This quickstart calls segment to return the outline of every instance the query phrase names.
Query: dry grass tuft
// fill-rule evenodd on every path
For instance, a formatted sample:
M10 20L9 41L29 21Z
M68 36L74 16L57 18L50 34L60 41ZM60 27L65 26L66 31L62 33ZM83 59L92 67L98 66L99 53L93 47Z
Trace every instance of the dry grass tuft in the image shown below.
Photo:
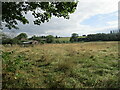
M3 70L3 88L55 88L107 88L118 88L119 86L117 81L118 79L118 50L118 42L84 42L86 43L81 43L61 44L48 44L38 45L31 47L21 47L17 45L11 46L2 46L2 54L3 66L2 64Z

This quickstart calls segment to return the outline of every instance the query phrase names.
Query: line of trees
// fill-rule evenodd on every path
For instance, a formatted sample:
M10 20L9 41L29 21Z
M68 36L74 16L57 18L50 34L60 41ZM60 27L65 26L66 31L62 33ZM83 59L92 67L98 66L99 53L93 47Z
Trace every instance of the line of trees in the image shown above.
M33 35L32 37L28 38L28 35L25 33L20 33L20 34L13 38L11 38L8 36L4 34L2 34L2 44L12 44L10 45L15 44L22 44L23 42L32 41L37 41L41 44L48 43L60 43L60 41L54 39L60 38L62 38L57 36L55 37L51 35L45 36L37 36Z
M15 44L22 44L24 42L35 40L42 44L47 43L71 43L85 41L87 42L92 41L120 41L120 30L116 31L112 32L111 30L109 34L102 33L94 34L90 34L86 36L87 35L85 35L81 37L76 33L73 33L71 37L70 36L70 40L67 41L63 39L63 40L58 39L63 37L61 37L55 36L55 37L51 35L45 36L35 36L35 35L29 38L28 37L26 33L22 33L13 38L11 38L8 36L4 34L2 34L2 44L12 44L10 45Z
M86 37L86 41L120 41L119 34L120 33L107 34L102 33L100 34L91 34Z
M77 33L73 33L70 39L70 42L74 42L87 41L120 41L120 30L115 30L117 31L113 30L115 31L110 31L110 33L108 34L102 33L94 34L90 34L82 38L80 36L80 39Z

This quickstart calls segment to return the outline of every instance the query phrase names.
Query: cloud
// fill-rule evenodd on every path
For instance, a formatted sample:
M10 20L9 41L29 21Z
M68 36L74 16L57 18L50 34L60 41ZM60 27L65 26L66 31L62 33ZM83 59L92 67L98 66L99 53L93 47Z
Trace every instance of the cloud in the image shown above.
M118 23L118 21L110 21L112 22L107 22L108 24L114 26L115 24L115 27Z
M50 21L40 25L40 26L33 25L32 20L33 22L33 18L30 14L30 12L28 13L27 18L31 21L30 24L26 25L19 24L20 30L15 31L16 33L17 34L21 32L27 32L28 35L31 36L35 34L36 35L46 35L50 34L56 36L54 35L63 36L69 36L73 33L75 32L79 34L79 35L86 34L102 32L109 32L109 29L114 28L116 28L118 26L116 22L118 21L116 20L112 20L112 18L109 18L109 21L108 21L104 19L108 17L108 15L112 15L112 17L117 17L118 13L118 2L119 0L87 0L79 0L79 2L77 8L77 9L74 13L70 15L70 19L67 20L63 18L52 17L52 19ZM96 27L96 25L95 25L85 24L87 25L81 24L81 23L88 19L92 18L92 17L96 16L97 15L101 16L98 18L105 23L106 23L106 26ZM99 22L96 24L100 24ZM7 31L9 30L4 30Z

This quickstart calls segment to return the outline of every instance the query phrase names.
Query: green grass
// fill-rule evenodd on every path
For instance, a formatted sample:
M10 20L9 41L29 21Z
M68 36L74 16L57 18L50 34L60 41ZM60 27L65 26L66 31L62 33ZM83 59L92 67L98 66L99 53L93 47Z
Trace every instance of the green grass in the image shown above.
M70 37L63 37L59 38L55 39L55 40L64 41L70 41Z
M64 41L70 41L70 37L63 37L59 38L55 39L55 40ZM80 36L77 38L86 38L86 36Z
M77 38L86 38L88 36L80 36Z
M2 64L3 70L3 88L119 88L118 81L118 43L116 42L84 42L86 43L58 44L50 44L38 45L31 47L22 47L15 45L11 47L4 47L4 45L2 49L3 66Z

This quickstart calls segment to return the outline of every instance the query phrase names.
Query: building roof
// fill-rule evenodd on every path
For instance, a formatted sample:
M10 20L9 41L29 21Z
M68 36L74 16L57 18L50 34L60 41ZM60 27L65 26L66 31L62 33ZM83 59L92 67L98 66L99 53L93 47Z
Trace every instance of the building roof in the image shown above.
M28 43L32 43L32 41L28 41L26 42L21 42L25 44Z

